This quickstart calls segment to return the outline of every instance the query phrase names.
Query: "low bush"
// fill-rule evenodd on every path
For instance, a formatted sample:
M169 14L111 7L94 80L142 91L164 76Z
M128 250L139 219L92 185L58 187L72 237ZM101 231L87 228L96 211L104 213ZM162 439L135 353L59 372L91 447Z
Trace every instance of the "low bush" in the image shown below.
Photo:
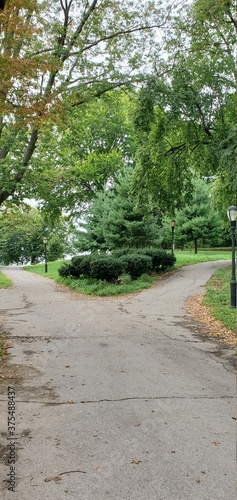
M127 248L123 248L113 251L113 255L117 257L122 257L133 254L145 255L152 258L152 270L155 271L164 270L168 267L172 267L176 261L176 257L170 253L162 249L151 248L146 248L132 249Z
M72 258L71 265L72 276L76 277L80 277L82 275L89 277L91 277L91 264L92 260L97 258L96 254L92 254L88 255L80 256Z
M165 270L167 267L171 267L175 264L176 260L176 257L170 253L166 252L165 250L159 249L150 248L146 248L142 250L144 253L152 258L152 263L153 271Z
M71 265L69 264L63 264L58 270L59 275L62 277L66 277L71 276Z
M124 264L120 259L110 256L100 256L99 258L92 260L91 259L90 276L93 278L103 280L110 282L118 279L119 276L125 271Z
M111 255L94 253L84 256L79 256L72 258L71 264L64 264L59 270L60 276L65 277L70 276L75 278L79 278L82 276L99 280L105 280L111 283L124 273L129 274L132 280L139 278L142 274L146 274L155 271L163 270L174 265L176 259L173 255L168 253L164 250L148 248L140 249L133 249L124 248L114 251Z
M126 255L119 257L118 260L122 263L124 270L124 272L129 274L133 280L139 277L143 274L144 274L148 273L152 271L152 258L146 255L138 254L133 253L135 254Z

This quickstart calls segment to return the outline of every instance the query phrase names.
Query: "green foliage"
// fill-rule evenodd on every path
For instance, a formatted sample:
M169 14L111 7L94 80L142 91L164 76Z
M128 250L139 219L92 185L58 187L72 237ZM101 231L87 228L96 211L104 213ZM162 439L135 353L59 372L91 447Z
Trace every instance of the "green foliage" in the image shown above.
M39 210L23 204L19 207L12 205L4 212L0 213L0 232L1 236L0 245L0 261L6 265L13 263L19 263L23 264L28 262L35 263L44 257L45 249L44 250L43 238L46 234L46 222ZM47 226L48 236L47 254L49 261L64 256L65 245L66 228L62 220L53 226Z
M159 229L157 217L152 212L148 204L145 208L138 208L136 195L131 193L131 187L132 169L126 169L123 175L119 175L113 186L108 188L97 195L89 210L84 227L87 232L74 232L77 238L76 247L79 251L93 251L98 249L104 251L128 246L138 248L148 245L157 245L159 242Z
M0 217L1 242L0 247L0 261L6 265L13 263L22 263L29 261L33 263L39 258L43 256L44 251L43 240L43 231L41 218L37 210L29 207L19 208L21 209L14 208L5 213L2 213Z
M150 249L123 249L115 251L110 255L94 253L86 256L78 256L73 258L70 264L67 263L58 269L59 275L64 278L67 277L79 278L82 276L99 280L105 280L109 282L112 282L118 279L124 273L128 275L133 279L136 279L143 274L147 274L153 271L159 272L160 270L164 270L168 267L172 267L176 261L175 257L162 250Z
M138 0L127 3L117 1L91 2L84 0L56 1L18 0L6 3L6 7L1 14L0 61L0 71L4 77L1 81L0 104L0 157L1 167L0 190L0 205L13 196L19 203L24 197L42 199L49 210L58 214L64 205L72 208L76 190L82 202L84 191L91 193L97 184L101 185L107 174L121 163L121 157L127 149L126 134L117 136L122 141L112 142L116 135L116 120L112 124L113 106L107 112L107 122L111 124L110 151L98 147L105 141L109 141L105 113L100 121L98 112L92 130L98 146L96 157L91 147L90 130L86 136L86 115L87 104L122 86L130 87L132 81L141 80L143 55L146 50L146 65L151 58L151 47L156 44L154 33L167 15L167 9L148 1L141 5ZM69 136L69 143L74 143L69 131L71 124L70 114L74 121L78 107L84 107L77 123L74 147L67 146L66 140ZM57 148L53 158L53 146L47 135L53 133L64 150ZM79 131L84 120L85 126L79 139ZM78 189L77 180L82 176L82 184ZM50 156L47 150L48 141L51 147ZM118 127L124 123L122 119L117 121ZM106 174L101 168L106 162ZM65 131L65 142L60 136ZM80 172L84 166L87 172ZM107 132L101 133L105 126ZM77 155L76 150L83 152Z
M152 271L152 258L147 255L139 253L131 253L120 257L118 260L122 265L123 272L124 272L130 275L133 280L138 278L139 277L143 274L147 274Z
M122 91L114 91L114 93L109 93L99 99L82 105L71 112L66 121L64 134L61 129L55 127L52 132L49 126L43 130L39 138L37 150L32 161L35 169L29 173L29 184L31 188L31 196L42 199L41 203L46 212L57 215L64 208L74 215L81 212L85 203L92 200L98 190L102 190L108 181L110 181L123 169L127 162L131 162L134 152L134 145L132 124L129 118L133 104L132 99L132 92L130 100Z
M105 280L109 282L112 282L118 278L122 273L126 271L122 261L111 256L101 256L97 259L93 258L91 262L90 277L94 278L98 280Z
M95 254L90 254L92 255L74 257L71 262L71 264L67 264L63 266L59 270L59 275L63 277L70 276L77 278L84 276L90 278L94 278L98 280L105 280L109 282L115 280L123 273L124 269L123 263L119 261L120 260L113 257L114 256Z
M170 253L166 252L165 250L159 249L149 248L148 248L143 249L144 254L150 256L152 259L152 269L157 272L161 270L164 270L170 267L173 267L176 261L176 257Z
M167 269L169 267L173 267L176 261L176 257L172 254L168 253L164 250L150 247L137 249L127 248L123 248L113 251L113 255L117 257L124 257L129 256L134 254L138 254L141 256L147 256L151 258L152 265L151 269L148 268L146 272L150 270L157 272Z
M220 217L220 215L211 207L210 186L203 180L197 179L193 181L194 189L192 197L189 204L185 206L183 210L177 210L175 214L176 223L175 230L175 238L178 246L182 248L187 244L193 242L195 247L195 252L197 252L198 240L202 246L218 246L223 240L223 222Z
M47 256L49 261L54 261L63 257L64 256L66 247L65 242L65 234L64 237L63 237L57 234L54 234L50 237L47 250Z
M164 74L163 78L153 78L140 90L135 115L135 125L137 134L136 171L134 182L142 203L145 204L148 196L152 196L154 204L160 206L163 213L174 215L174 211L185 206L189 199L192 189L192 178L195 172L210 178L215 176L224 196L233 198L231 204L235 203L237 184L237 151L236 128L237 116L236 101L237 89L235 52L237 31L236 22L236 6L234 1L195 0L182 11L166 40L167 59L164 63ZM167 77L165 71L169 72Z

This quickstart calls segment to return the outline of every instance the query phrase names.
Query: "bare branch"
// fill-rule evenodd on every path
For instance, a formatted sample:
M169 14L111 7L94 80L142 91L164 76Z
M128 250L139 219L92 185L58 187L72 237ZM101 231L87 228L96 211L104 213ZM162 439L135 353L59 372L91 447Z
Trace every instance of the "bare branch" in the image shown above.
M237 16L236 19L233 17L231 10L231 3L229 2L227 3L226 4L226 10L227 14L229 17L231 21L231 22L235 28L236 32L237 30ZM236 9L237 11L237 5L235 5Z
M80 51L75 52L71 52L69 55L70 57L73 56L81 54L86 51L102 42L115 38L119 36L145 30L150 30L155 28L159 28L163 27L166 23L162 23L159 25L155 25L141 26L133 28L126 30L122 30L103 37L87 45Z

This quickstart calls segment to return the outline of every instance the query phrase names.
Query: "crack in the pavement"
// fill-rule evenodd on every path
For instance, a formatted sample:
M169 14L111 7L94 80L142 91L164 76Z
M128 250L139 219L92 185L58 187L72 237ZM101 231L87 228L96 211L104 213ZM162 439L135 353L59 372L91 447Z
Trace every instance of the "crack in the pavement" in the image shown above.
M147 401L166 400L221 400L236 399L236 395L210 396L201 395L199 396L165 396L143 397L127 397L115 399L109 399L107 398L96 400L64 401L60 402L50 401L26 400L22 400L16 399L16 403L39 404L43 404L47 406L71 405L80 404L90 404L108 402L112 402L135 401L142 401L149 402ZM0 402L6 402L6 399L0 399Z

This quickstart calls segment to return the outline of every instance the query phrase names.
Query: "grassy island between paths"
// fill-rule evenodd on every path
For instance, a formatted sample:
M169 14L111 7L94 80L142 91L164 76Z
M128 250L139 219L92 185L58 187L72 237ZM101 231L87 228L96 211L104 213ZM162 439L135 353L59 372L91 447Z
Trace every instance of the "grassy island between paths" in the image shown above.
M44 264L39 264L32 266L26 266L24 269L52 279L56 282L68 287L76 292L93 296L118 296L122 294L127 294L136 293L150 287L158 282L168 274L184 266L202 262L224 260L231 261L231 250L226 251L220 250L216 251L212 250L202 250L195 254L191 251L183 250L185 251L175 250L176 262L174 268L152 275L143 275L136 280L132 280L129 276L125 275L115 284L108 283L100 280L80 278L74 279L69 277L63 278L59 276L58 270L62 265L64 261L48 262L48 273L45 273L45 269ZM224 269L217 271L209 281L207 285L206 292L203 299L203 303L209 306L212 314L214 318L220 320L227 328L236 333L236 311L230 308L230 285L231 265L227 265Z

